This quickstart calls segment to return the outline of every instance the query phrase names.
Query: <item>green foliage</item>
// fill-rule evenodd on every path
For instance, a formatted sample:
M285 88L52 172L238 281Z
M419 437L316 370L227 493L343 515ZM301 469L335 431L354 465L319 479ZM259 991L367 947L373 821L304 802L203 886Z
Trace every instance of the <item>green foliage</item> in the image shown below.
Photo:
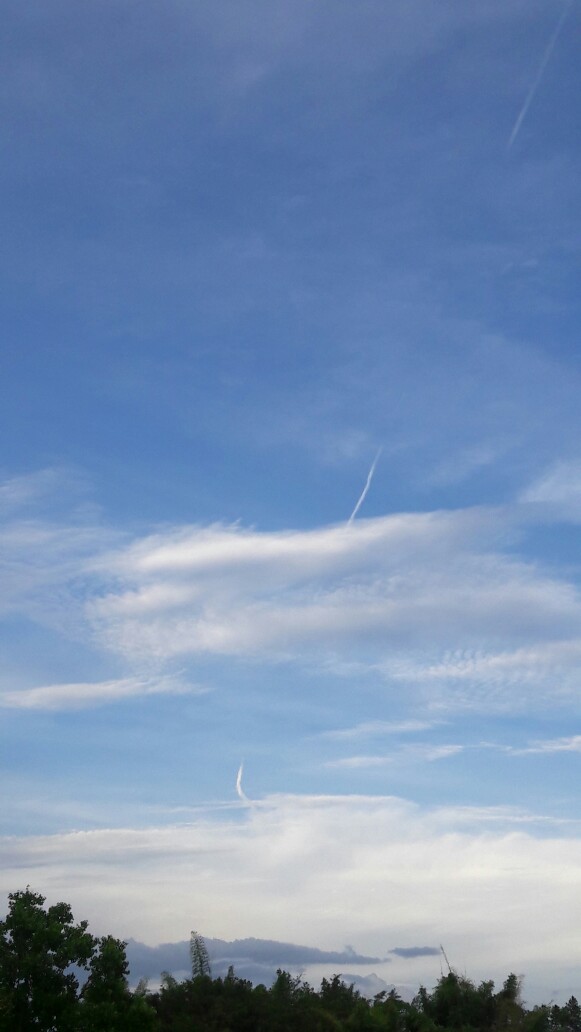
M9 910L6 919L0 923L0 1032L151 1032L155 1027L155 1014L143 994L135 997L128 989L125 944L109 936L97 940L88 932L86 920L75 925L70 906L62 902L45 909L45 898L28 889L9 894ZM89 973L81 992L77 973L81 969Z
M109 936L97 940L97 947L90 963L90 975L81 993L82 1005L80 1012L80 1020L82 1032L139 1032L155 1028L155 1014L147 1002L145 989L142 985L136 993L132 994L128 987L128 966L125 953L126 943Z
M581 1008L576 998L572 996L563 1007L553 1006L548 1013L548 1022L547 1026L548 1032L581 1032Z
M0 923L0 997L2 1004L0 1015L0 1030L7 1032L65 1032L76 1029L78 980L71 967L87 968L94 949L94 939L87 931L87 922L74 923L70 905L58 903L44 910L45 898L28 889L8 894L9 910L6 919Z
M192 972L192 977L211 976L211 967L207 948L203 939L197 932L192 931L190 937L190 956Z

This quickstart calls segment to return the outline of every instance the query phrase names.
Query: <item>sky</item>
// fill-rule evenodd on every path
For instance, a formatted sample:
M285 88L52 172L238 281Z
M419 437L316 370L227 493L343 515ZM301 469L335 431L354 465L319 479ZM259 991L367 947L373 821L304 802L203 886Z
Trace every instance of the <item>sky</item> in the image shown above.
M66 899L93 930L154 945L187 940L191 927L215 939L261 938L388 959L365 970L402 986L433 985L441 973L440 942L454 967L476 980L522 972L528 1001L581 997L581 799L581 455L579 38L581 10L576 0L222 0L4 1L1 53L0 644L1 773L0 894L29 885L52 901Z

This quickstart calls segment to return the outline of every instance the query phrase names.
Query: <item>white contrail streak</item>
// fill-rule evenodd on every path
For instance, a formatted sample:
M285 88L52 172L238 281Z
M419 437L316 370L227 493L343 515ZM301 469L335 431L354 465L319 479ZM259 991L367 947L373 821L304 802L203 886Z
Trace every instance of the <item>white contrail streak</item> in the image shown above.
M507 146L507 150L510 150L518 135L524 120L537 91L559 36L573 0L568 0L560 15L554 30L550 38L544 53L535 78L533 82L512 130Z
M377 453L368 474L365 486L348 520L348 525L350 525L353 521L365 499L369 490L373 477L377 463L382 452L382 448L380 448Z
M241 762L237 775L236 780L236 791L239 797L243 802L250 803L250 801L244 792L242 788L243 762Z

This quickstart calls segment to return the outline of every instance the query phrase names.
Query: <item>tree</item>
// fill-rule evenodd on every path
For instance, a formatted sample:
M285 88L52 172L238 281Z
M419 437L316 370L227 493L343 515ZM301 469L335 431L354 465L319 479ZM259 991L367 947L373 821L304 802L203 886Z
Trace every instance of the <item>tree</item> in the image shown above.
M146 1001L144 989L132 994L128 986L128 965L126 957L126 943L111 936L106 936L98 940L96 950L90 962L90 973L81 993L80 1023L82 1032L145 1032L153 1028L156 1020L155 1013Z
M97 940L87 930L87 920L75 924L70 906L62 902L45 909L45 898L28 889L9 894L9 910L6 919L0 922L0 1032L149 1032L154 1028L155 1014L142 993L131 994L128 987L125 943L109 935ZM89 972L83 989L79 992L78 969Z
M361 994L354 988L353 984L346 984L337 973L329 980L323 977L319 993L319 997L325 1009L340 1019L347 1018L352 1012L357 1001L361 999Z
M495 1001L496 1016L494 1026L495 1030L502 1030L506 1029L515 1030L524 1026L525 1022L525 1012L522 1002L522 978L511 972L506 979L501 990L496 994Z
M449 1030L456 1029L465 1032L487 1032L496 1027L494 1021L497 1007L493 981L485 981L477 986L468 978L450 970L447 975L442 975L433 991L429 994L422 986L413 1002L418 1012L432 1021L434 1027ZM423 1027L429 1027L425 1021Z
M44 910L45 898L28 889L8 894L9 908L6 919L0 922L0 1031L5 1032L72 1032L76 1026L78 980L71 966L87 969L96 942L87 930L88 922L74 923L70 905L60 902Z
M203 938L196 931L192 931L190 938L190 956L192 971L192 977L195 978L202 976L211 976L211 968L208 951Z
M581 1028L581 1009L576 998L573 996L562 1006L555 1005L551 1008L550 1015L550 1028L556 1032L580 1032Z

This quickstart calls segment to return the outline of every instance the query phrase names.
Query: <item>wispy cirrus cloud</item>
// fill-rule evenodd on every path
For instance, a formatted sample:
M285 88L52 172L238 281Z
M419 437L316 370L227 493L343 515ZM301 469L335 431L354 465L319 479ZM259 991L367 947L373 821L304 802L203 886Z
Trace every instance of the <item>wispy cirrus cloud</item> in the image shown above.
M542 755L549 755L557 753L577 753L581 752L581 734L559 738L533 741L527 746L523 748L510 748L510 752L515 755L529 755L533 754Z
M329 730L321 733L320 737L339 740L346 740L380 736L388 736L415 733L428 730L439 725L440 721L427 721L411 719L403 721L396 721L374 720L362 722L349 728Z
M109 645L123 652L140 651L166 655L202 652L229 654L279 653L305 646L325 650L342 640L354 642L390 631L396 639L408 632L406 610L417 605L411 596L429 589L414 582L413 567L437 548L442 559L453 547L469 549L469 542L477 532L492 533L489 514L473 512L461 514L402 515L302 532L267 533L236 527L182 528L149 538L102 560L103 572L126 586L96 601L89 612Z
M43 499L49 499L53 502L56 493L63 490L68 494L73 483L81 481L79 473L59 467L47 467L30 473L13 476L0 483L0 513L5 514L28 507L34 506Z
M77 637L86 628L82 607L85 598L98 588L88 567L103 550L121 542L124 535L102 522L95 506L88 504L84 496L85 482L79 472L58 468L49 468L28 474L11 478L0 484L0 617L18 615Z
M58 684L0 692L0 708L28 710L62 710L79 709L108 704L139 696L166 694L180 695L204 693L207 689L174 678L142 679L135 677L96 682Z
M481 650L456 650L447 653L437 662L416 663L412 661L403 663L392 672L404 681L413 679L426 685L431 683L436 691L441 688L453 694L459 703L464 699L479 695L497 703L500 708L509 707L518 699L541 700L550 696L555 700L570 697L576 690L581 652L581 639L574 636L568 639L533 643L524 647L496 652Z
M183 527L147 537L98 558L94 571L116 587L87 602L87 617L104 646L128 660L140 654L163 661L190 655L244 656L265 661L309 655L324 660L362 662L388 678L444 695L451 686L456 700L481 698L488 705L509 705L531 684L548 693L566 694L573 685L565 678L550 682L558 663L570 669L579 649L577 638L581 605L575 584L497 548L508 526L514 531L514 511L471 509L462 511L396 515L307 531L265 532L239 526ZM351 735L373 734L373 729L361 728ZM459 639L465 644L460 653L453 646Z
M553 518L561 518L577 522L581 517L581 461L577 459L570 459L556 462L522 492L521 501L525 503L531 503L543 505L553 512Z
M465 746L458 744L440 744L414 743L395 750L391 753L383 755L355 755L325 762L326 767L332 769L368 769L386 767L397 763L432 762L448 758L463 752Z
M358 668L430 701L434 707L452 704L508 708L547 698L567 698L575 688L580 649L581 599L573 579L522 559L508 548L521 520L531 521L528 500L521 515L518 506L399 514L306 530L264 531L240 525L176 526L143 536L122 534L82 515L68 520L13 519L0 526L0 614L16 613L86 642L123 667L121 676L108 678L109 685L147 685L141 674L143 663L154 663L158 673L178 659L243 658L266 664L278 661L311 662L353 675ZM371 722L329 732L330 737L354 739L419 730L418 723ZM50 697L48 684L29 697L31 707ZM86 686L81 690L75 680L77 697L106 697Z

